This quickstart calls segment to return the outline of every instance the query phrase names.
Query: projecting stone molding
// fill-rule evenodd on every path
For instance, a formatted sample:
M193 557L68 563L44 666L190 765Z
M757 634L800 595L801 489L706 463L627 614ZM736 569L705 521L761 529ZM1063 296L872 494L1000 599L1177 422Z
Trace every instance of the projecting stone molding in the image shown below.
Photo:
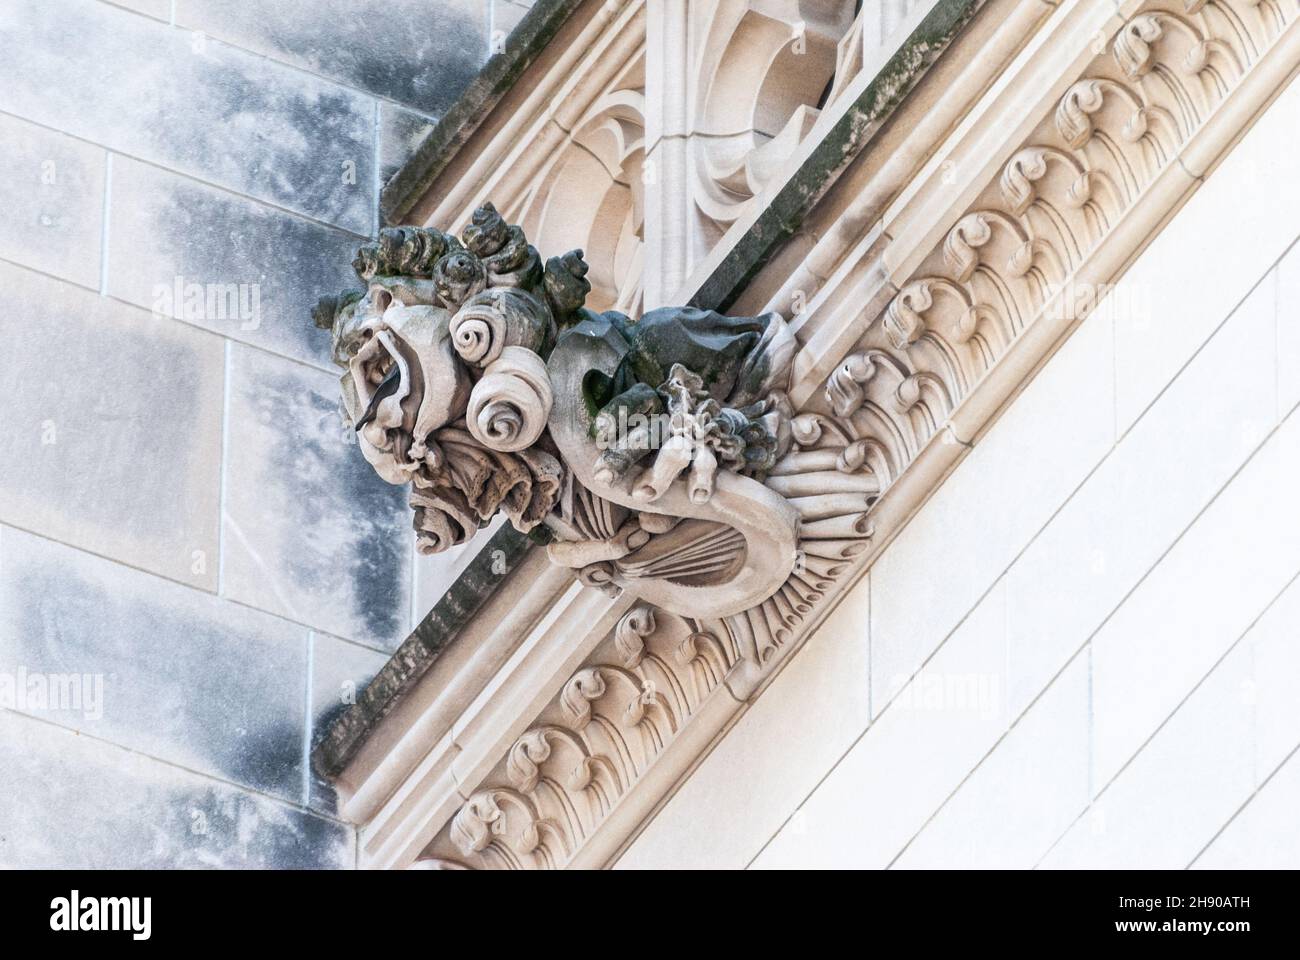
M484 609L342 776L346 814L362 822L362 860L374 866L564 867L606 865L830 610L996 417L1300 65L1300 6L1293 0L1194 0L987 3L962 25L933 67L873 130L871 145L810 208L791 247L800 254L759 265L735 302L749 318L709 318L710 330L746 337L720 372L651 351L653 371L618 378L637 324L586 312L572 292L583 271L573 255L547 262L488 209L466 233L469 287L442 292L436 263L456 254L444 233L397 233L361 259L368 290L329 318L350 372L348 405L378 470L395 483L444 463L416 424L453 427L487 449L522 459L529 486L506 510L558 538L548 552L580 577L525 559L500 590L511 598ZM614 399L659 405L706 438L710 418L736 423L727 448L704 439L705 457L597 450L591 440ZM520 258L492 274L493 249L474 249L488 222ZM434 521L433 542L457 540L485 517L479 506L450 525ZM473 319L498 333L480 356L456 334ZM369 267L412 251L423 267L405 277ZM690 337L696 312L659 313L673 337ZM613 392L577 405L593 369ZM823 109L853 96L838 77ZM800 131L813 140L835 128L830 119ZM522 294L547 309L509 305ZM715 577L693 596L693 576Z

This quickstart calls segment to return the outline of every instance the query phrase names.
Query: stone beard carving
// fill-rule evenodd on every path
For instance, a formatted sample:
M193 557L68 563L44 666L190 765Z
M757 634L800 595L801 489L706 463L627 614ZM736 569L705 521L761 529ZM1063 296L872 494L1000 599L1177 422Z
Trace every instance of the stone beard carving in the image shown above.
M580 250L546 261L489 203L476 211L460 239L426 227L385 229L376 243L361 247L353 265L365 288L322 300L312 314L317 325L331 331L334 361L342 367L343 404L364 456L387 482L410 485L418 548L428 554L463 543L501 510L520 531L548 541L552 560L575 569L583 582L613 591L625 589L659 606L692 617L730 616L762 603L779 590L795 568L800 513L763 481L793 445L791 410L784 393L796 344L779 314L739 319L689 307L656 309L635 320L616 312L596 313L584 307L587 265Z

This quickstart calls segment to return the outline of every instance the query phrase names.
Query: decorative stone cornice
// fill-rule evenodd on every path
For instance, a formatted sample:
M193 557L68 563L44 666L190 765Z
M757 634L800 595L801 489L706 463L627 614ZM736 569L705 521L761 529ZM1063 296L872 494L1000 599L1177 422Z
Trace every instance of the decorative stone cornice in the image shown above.
M680 734L739 659L736 646L713 632L694 630L679 618L658 616L652 607L638 605L620 618L608 647L571 676L543 717L515 740L504 759L504 782L475 792L452 818L447 834L460 856L481 867L564 866L572 854L597 832L621 799L644 778L666 745Z
M887 60L879 64L867 50L871 41L867 17L880 15L876 5L861 5L856 18L835 43L824 102L802 106L779 134L761 148L765 154L761 180L751 175L750 195L729 214L727 234L691 264L675 293L695 304L729 310L761 268L800 230L806 218L860 154L877 140L882 129L984 4L984 0L943 0L917 9L925 14ZM1047 7L1033 2L1025 4L1032 16L1018 15L1027 24L1044 16ZM766 83L776 82L778 68L790 65L788 59L770 59ZM807 56L793 58L800 72L807 70ZM703 198L696 205L707 211L712 205Z
M1127 0L1064 0L1052 11L990 3L990 21L979 18L936 68L948 77L988 78L948 124L893 132L893 144L911 144L909 170L883 156L849 171L808 215L814 236L802 264L772 264L756 276L740 306L785 314L799 346L785 387L792 404L792 446L761 483L796 509L803 562L771 597L736 614L705 617L575 586L525 625L492 679L431 741L398 736L404 772L379 796L377 762L353 784L364 794L363 860L377 866L403 866L422 859L472 867L600 866L609 863L683 776L788 659L1093 303L1083 294L1113 282L1300 64L1300 8L1291 0ZM922 83L912 107L918 120L948 92ZM805 309L788 309L797 291ZM931 137L927 148L907 137Z
M809 101L793 109L818 118L813 130L802 129L799 142L783 142L779 164L767 149L762 193L750 196L744 206L748 211L717 244L718 251L729 251L712 269L707 287L689 296L691 304L708 309L711 299L732 301L750 272L759 268L867 146L878 138L890 117L981 4L983 0L949 0L926 11L895 55L875 74L867 51L866 8L838 41L833 86L818 110ZM684 91L712 89L675 74L698 57L679 58L686 45L714 48L708 64L719 69L710 84L719 84L729 71L719 65L739 57L753 63L752 50L739 40L755 20L771 28L773 9L744 0L730 3L724 15L700 17L689 38L675 35L687 8L679 2L650 7L644 28L637 0L618 0L595 11L589 4L573 14L565 30L577 29L600 50L636 42L643 28L652 37L644 67L635 60L616 81L600 80L607 60L564 53L531 70L521 85L529 94L517 114L481 121L486 134L471 136L461 150L488 158L519 148L504 133L528 129L530 113L542 92L554 98L550 106L576 99L568 114L601 118L600 102L612 103L626 120L625 96L617 91L646 70L650 93L646 143L671 142ZM506 525L485 548L496 558L509 557L509 564L490 563L491 576L471 572L457 581L355 705L337 722L316 750L315 764L327 776L336 776L352 758L373 725L395 708L432 662L455 638L492 589L516 589L507 582L516 560L531 544ZM695 186L676 165L651 157L641 178L629 178L634 207L649 208L646 237L654 265L648 275L662 287L664 261L652 251L675 250L664 202L691 202ZM599 197L605 188L574 165L551 162L542 192L529 188L534 208L557 183ZM783 67L759 56L769 76L749 92L756 100L739 112L744 116L790 108L788 94L772 81ZM460 177L434 174L429 193L442 199L443 220L455 197L464 195L464 169ZM959 115L980 84L966 83L961 96L946 95L943 110L929 109L926 121ZM1019 37L1050 8L1031 4L1033 15L1009 17L1008 30ZM602 201L585 205L573 221L590 222L609 206ZM524 210L508 182L498 179L492 186L505 192L512 209ZM806 54L806 27L796 20L787 25ZM1002 49L985 58L984 74L995 75ZM586 157L586 145L575 143L555 153ZM473 168L475 177L491 177L493 168L478 161ZM606 85L593 106L589 91ZM582 70L596 71L595 79L583 83ZM428 164L412 161L424 177ZM733 112L744 105L723 99ZM638 185L646 192L643 200L636 200ZM552 128L532 126L544 136ZM565 72L580 62L577 74Z
M553 42L498 100L488 115L478 117L474 129L456 140L454 155L425 166L437 173L420 175L421 194L407 201L407 220L453 234L484 204L491 202L507 221L519 224L536 248L553 253L580 247L589 254L591 294L586 305L597 310L616 308L633 314L640 310L640 224L645 125L646 0L586 0L566 15L561 42ZM513 35L506 42L507 52L521 42ZM434 132L429 150L435 148L441 122ZM533 9L525 23L540 15ZM394 179L394 190L405 172Z
M580 187L594 197L640 183L636 175L591 178L587 168L566 161L593 157L590 140L580 143L581 134L596 134L609 123L624 124L642 83L645 24L643 0L539 0L498 54L385 189L383 205L390 222L401 215L447 229L459 228L489 191L509 216L525 218L537 236L541 211L552 205L549 186ZM324 776L337 777L352 762L377 724L395 710L434 663L466 629L494 591L523 589L514 581L521 559L534 544L508 525L499 529L476 562L453 585L354 704L335 722L316 746L312 763ZM608 237L581 232L584 216L589 224L609 207L596 199L567 222L580 230L553 237L566 223L541 231L546 243L560 246L584 243L608 250ZM639 290L640 269L633 269L631 294L634 301ZM597 302L611 303L618 297L598 289ZM562 200L552 206L567 209Z

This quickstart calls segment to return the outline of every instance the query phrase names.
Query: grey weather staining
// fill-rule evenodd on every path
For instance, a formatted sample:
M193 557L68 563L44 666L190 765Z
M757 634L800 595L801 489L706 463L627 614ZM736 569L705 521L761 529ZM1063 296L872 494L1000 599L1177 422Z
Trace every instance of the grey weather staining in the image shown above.
M11 301L2 327L14 360L0 369L0 386L8 400L8 454L0 460L0 519L187 583L215 589L222 402L222 345L216 338L84 290L16 267L0 265L0 282Z
M28 672L91 674L103 677L102 718L46 716L144 753L292 800L300 799L304 733L303 698L307 629L255 611L234 609L214 597L15 531L5 530L5 555L0 564L0 670L25 666Z
M225 574L230 595L333 634L392 650L402 641L408 628L411 534L405 489L382 482L364 460L341 420L337 400L337 382L331 375L239 347L232 358L231 423L236 424L229 453L226 542L229 550Z
M37 5L8 5L0 10L0 31L22 55L0 59L0 110L33 119L132 156L137 156L366 235L373 228L373 170L374 102L365 95L236 49L103 4L87 4L70 0L47 0ZM344 174L346 163L355 164L352 182Z
M246 191L359 233L369 233L372 227L373 169L373 122L371 105L351 91L321 83L296 89L264 87L242 62L210 65L205 80L214 90L210 104L217 128L235 134L240 144L238 161L227 152L232 144L214 144L223 165L229 164L232 178L242 178L252 189ZM277 124L264 130L261 118L274 118Z
M488 14L485 0L392 0L378 13L348 0L178 0L174 5L158 0L0 4L0 29L9 53L0 63L0 191L8 215L0 234L0 282L12 305L0 325L16 359L0 375L10 405L7 455L0 460L0 670L102 675L103 714L0 711L0 867L343 867L355 859L350 828L308 812L333 810L332 790L303 770L306 739L362 689L410 629L412 536L405 491L377 479L341 425L327 341L306 316L319 295L356 283L348 265L355 245L374 230L377 180L394 172L488 56ZM158 291L180 285L256 285L257 318L158 311Z
M349 264L356 242L355 236L143 164L122 159L114 167L110 228L114 234L138 238L131 244L110 244L109 293L155 311L158 292L166 292L164 314L180 306L170 294L173 283L208 285L255 285L255 316L251 323L243 316L204 314L189 321L221 334L318 365L329 366L328 343L306 318L306 307L325 292L356 281Z
M14 714L0 713L0 766L5 772L7 790L0 792L0 865L23 868L200 868L205 867L338 868L352 865L351 833L346 827L284 804L108 744Z
M389 103L381 103L380 108L380 145L379 149L380 177L383 182L389 181L403 163L410 157L433 128L433 123L425 117Z
M386 661L385 655L321 634L314 636L312 659L312 726L314 737L318 739L344 710L357 700L361 692ZM312 770L309 799L311 807L329 813L335 812L336 798L333 785L322 779Z
M438 116L451 105L485 59L488 44L486 6L483 0L390 0L376 9L345 0L179 0L177 11L178 22L247 48L297 63L315 72Z

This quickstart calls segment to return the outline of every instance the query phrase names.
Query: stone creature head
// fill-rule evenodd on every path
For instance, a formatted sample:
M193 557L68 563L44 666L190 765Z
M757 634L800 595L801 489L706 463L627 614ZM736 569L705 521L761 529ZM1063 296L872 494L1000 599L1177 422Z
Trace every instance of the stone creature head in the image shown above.
M507 224L489 203L477 211L459 239L432 229L405 227L382 230L377 242L361 247L353 264L364 288L321 300L312 315L317 326L331 330L334 362L346 370L341 379L344 408L363 453L381 477L394 484L413 483L418 522L435 529L422 530L421 548L431 552L463 541L501 507L521 526L532 526L546 513L536 498L561 472L558 464L523 455L541 439L554 400L543 360L554 344L559 324L580 308L587 288L580 250L552 260L545 269L519 227Z

